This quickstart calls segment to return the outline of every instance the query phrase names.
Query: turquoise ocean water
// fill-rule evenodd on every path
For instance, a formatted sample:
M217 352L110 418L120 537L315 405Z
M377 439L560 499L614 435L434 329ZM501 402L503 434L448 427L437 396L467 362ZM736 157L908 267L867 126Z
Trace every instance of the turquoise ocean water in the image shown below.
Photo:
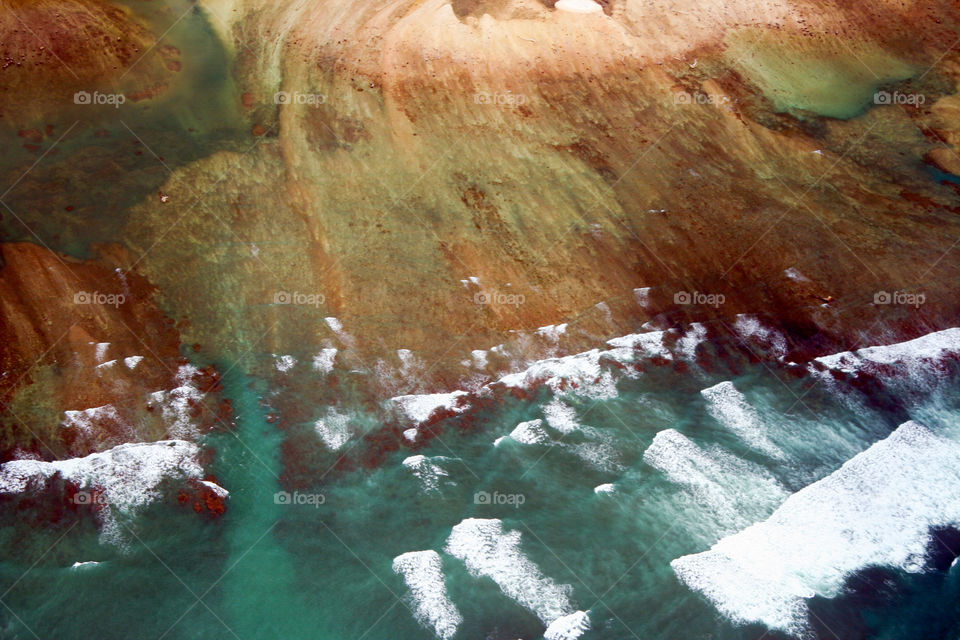
M437 437L372 455L385 432L394 443L399 426L362 403L310 391L309 353L284 376L259 377L246 372L272 369L274 354L253 352L245 362L215 362L236 412L236 428L204 437L214 456L208 471L231 493L222 518L197 515L171 495L133 517L120 517L120 544L102 543L95 517L72 518L22 502L0 508L0 639L206 639L420 640L444 635L459 640L541 639L554 612L586 611L591 625L583 640L756 640L793 637L759 622L736 622L702 594L680 581L670 564L772 516L788 497L836 472L844 464L913 419L953 442L960 427L957 363L950 360L867 381L800 373L774 358L712 369L654 366L635 377L609 362L601 367L609 377L603 390L558 390L540 382L518 397L502 392L432 426ZM922 570L909 572L867 558L833 597L816 596L809 601L808 634L821 639L960 640L960 541L952 530L937 533ZM202 14L172 24L170 17L155 26L197 61L165 104L130 107L122 117L152 145L162 149L171 169L218 150L248 147L242 125L222 116L238 96L223 71L227 58ZM115 241L122 218L111 214L154 194L170 173L153 159L130 150L114 168L111 206L93 190L87 200L46 202L36 230L52 247L78 257L90 256L90 222L97 221L97 241ZM73 151L102 145L111 155L134 142L113 114L105 113L103 122L87 122L63 143L62 154L39 167L55 174ZM396 559L412 551L438 560L444 597L424 572L412 581L394 569ZM282 391L311 417L296 424L269 424L272 397ZM335 450L315 429L332 407L346 429ZM26 181L7 198L15 210L30 210L44 186ZM19 150L2 165L15 178L37 158ZM893 488L905 496L931 489L960 502L954 486L928 487L905 484ZM7 240L31 240L31 236L9 217L0 224ZM458 534L499 560L461 556ZM859 554L855 548L825 550L825 563ZM364 386L364 375L334 370L341 382ZM148 14L149 2L131 1L131 6ZM852 528L866 514L849 513ZM68 203L87 217L65 214ZM93 139L102 126L112 137Z
M334 469L338 454L323 446L298 471L294 489L281 464L282 444L314 433L313 420L281 429L265 420L274 378L268 383L231 369L224 382L238 414L235 432L209 435L205 444L217 452L210 470L231 493L226 514L217 520L199 517L170 499L123 523L123 545L100 544L91 517L68 525L6 517L0 578L4 604L0 638L86 638L428 638L435 632L417 621L417 601L392 562L405 552L433 550L439 555L447 599L459 615L455 638L540 638L546 626L536 614L565 599L571 609L588 611L591 627L584 639L746 639L791 637L760 624L734 624L701 595L680 583L670 565L672 559L706 550L718 540L767 517L791 494L825 477L911 418L947 434L960 423L954 365L945 363L937 374L883 381L864 390L811 375L788 375L785 367L758 362L734 372L654 368L631 378L608 366L617 393L557 392L542 384L526 399L503 397L464 418L454 415L435 425L439 435L418 448L394 451L373 468ZM956 638L960 630L960 571L950 552L942 552L920 573L870 566L852 576L836 598L814 598L810 604L813 634L822 638ZM513 543L499 547L507 574L518 582L503 589L490 577L472 574L467 564L447 547L455 526L470 518L495 522ZM752 424L762 424L763 439L729 421L744 414L718 412L701 390L731 382L752 409ZM349 406L339 406L354 433L339 452L366 447L363 435L384 427ZM657 460L649 453L659 433L680 434ZM316 405L314 416L323 418L328 408ZM942 539L956 550L956 535ZM285 375L311 375L296 367Z

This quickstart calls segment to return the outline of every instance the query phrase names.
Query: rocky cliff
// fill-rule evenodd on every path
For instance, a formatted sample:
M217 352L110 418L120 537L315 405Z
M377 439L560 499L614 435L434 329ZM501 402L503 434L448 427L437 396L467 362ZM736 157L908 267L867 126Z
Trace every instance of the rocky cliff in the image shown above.
M134 271L159 288L158 304L170 315L184 318L183 339L211 356L237 359L250 351L311 356L321 349L339 349L342 363L392 379L410 352L422 365L406 384L383 384L392 391L453 384L478 373L469 352L507 342L532 353L558 348L535 329L567 323L559 348L571 350L649 323L663 328L701 320L721 334L737 314L760 314L789 334L794 358L914 334L955 323L960 302L951 291L960 271L952 246L960 235L956 171L957 6L932 0L852 6L844 2L646 2L634 0L540 2L400 1L221 1L170 5L169 21L198 22L224 58L216 98L229 107L201 141L187 116L157 120L175 107L160 100L147 110L96 111L114 138L79 132L94 115L84 116L61 155L44 159L11 193L15 211L41 202L27 224L52 246L82 256L94 236L126 247ZM106 207L101 199L69 212L61 205L87 188L75 180L96 170L125 163L130 144L140 145L142 168L121 172L130 201ZM181 41L182 77L209 67L213 53L189 51ZM163 17L136 5L144 30ZM157 46L137 65L163 65ZM6 219L4 229L27 241L15 220ZM50 183L65 189L54 204L48 195ZM493 358L480 374L511 363ZM52 122L65 129L75 111ZM16 179L26 161L8 171Z

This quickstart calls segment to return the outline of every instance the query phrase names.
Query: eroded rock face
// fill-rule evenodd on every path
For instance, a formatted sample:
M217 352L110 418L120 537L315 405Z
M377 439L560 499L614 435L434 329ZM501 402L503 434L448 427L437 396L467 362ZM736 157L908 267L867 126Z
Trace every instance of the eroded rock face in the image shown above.
M159 43L142 20L118 4L88 0L3 0L0 4L0 39L2 54L0 97L0 122L21 128L31 138L37 138L30 127L35 119L63 110L74 103L74 93L108 89L112 92L129 92L131 98L155 96L163 92L171 74L179 70L179 52L171 48L159 47L160 56L142 57ZM29 139L26 144L35 144L41 140ZM78 105L89 104L80 99Z
M2 457L38 457L48 459L82 456L127 442L141 442L169 438L192 439L228 418L229 404L218 405L219 378L212 369L198 370L181 357L179 333L172 320L155 306L155 289L141 276L124 270L128 255L118 247L105 247L99 260L80 262L29 243L0 244L3 265L0 269L0 332L4 337L0 351L3 434Z
M211 189L204 203L216 216L191 216L180 228L196 250L170 244L151 251L142 267L193 320L198 341L231 347L210 301L188 295L199 282L229 283L230 303L245 308L245 341L265 334L264 345L277 352L346 344L322 319L334 315L369 361L403 347L444 362L498 342L512 329L528 329L578 318L602 300L608 304L589 331L606 336L658 316L667 324L691 320L726 321L738 313L768 313L807 349L830 350L863 332L915 332L940 325L959 310L947 284L958 275L958 263L945 253L960 231L955 190L930 178L923 158L950 157L954 150L931 134L931 113L944 123L957 77L952 45L957 9L941 2L887 3L864 11L822 2L672 4L608 3L601 12L576 13L536 3L444 3L235 3L233 16L238 82L256 146L245 153L215 155L174 174L165 188L187 200L191 188ZM149 201L137 208L124 237L142 247L164 229L162 206ZM923 309L873 306L875 292L909 289L926 293ZM277 291L323 295L319 308L272 304ZM923 96L923 104L875 104L876 91ZM723 295L723 305L675 303L681 292ZM633 288L652 287L644 308L634 303ZM178 285L187 270L197 275L190 285Z
M244 119L247 135L228 148L206 149L202 157L173 166L159 187L120 213L86 209L83 217L133 252L138 270L159 288L162 307L189 320L184 339L231 359L256 350L306 357L336 347L345 366L452 389L465 375L464 358L539 327L569 323L563 348L575 350L649 322L662 328L702 320L721 330L739 313L760 314L787 333L790 355L797 359L843 348L865 335L876 341L906 337L950 324L960 309L951 288L960 268L949 249L960 232L956 190L930 173L928 161L949 172L955 163L952 111L959 66L951 47L960 18L954 4L930 0L852 8L841 2L683 2L669 4L611 0L588 12L541 2L278 2L218 0L199 4L231 53L237 95L230 116ZM925 304L873 304L876 293L922 292ZM105 161L119 152L87 139L75 156ZM44 183L31 173L17 190L39 193ZM161 157L164 142L145 136ZM415 390L388 384L390 394Z

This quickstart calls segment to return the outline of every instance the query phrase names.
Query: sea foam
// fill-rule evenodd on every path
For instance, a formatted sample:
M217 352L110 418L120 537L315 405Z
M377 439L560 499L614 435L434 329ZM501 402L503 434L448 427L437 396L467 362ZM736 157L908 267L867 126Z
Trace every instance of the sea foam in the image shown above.
M323 441L327 447L333 451L339 451L349 442L353 435L353 432L350 425L350 419L349 415L338 413L334 407L328 407L325 415L317 420L314 424L314 430Z
M723 613L739 623L762 622L769 627L802 636L808 634L806 600L816 595L830 598L839 595L846 579L857 571L873 565L896 567L908 572L923 571L932 527L960 526L960 445L915 422L906 422L886 438L850 459L835 472L792 495L766 520L721 540L708 551L675 559L671 564L681 581L706 596Z
M414 616L421 625L433 631L436 636L442 640L449 640L456 632L462 620L461 614L448 596L442 568L441 558L434 550L408 552L396 557L393 561L393 571L402 576L410 591L414 606Z
M41 488L44 481L57 474L76 485L79 491L98 491L98 516L103 522L102 540L121 545L124 537L119 529L115 509L132 514L161 497L160 486L165 479L182 480L203 478L203 469L198 460L200 449L195 443L178 440L169 440L149 443L130 443L84 457L50 462L34 460L14 460L0 466L0 493L17 494ZM227 491L220 488L223 496Z
M335 363L338 350L337 348L323 348L318 354L313 357L312 365L315 370L322 374L329 374L333 370Z
M200 436L198 420L195 413L197 405L204 400L204 393L198 389L193 381L198 369L190 365L182 365L178 369L175 379L179 386L172 389L158 391L150 394L150 402L160 407L164 423L167 429L167 433L177 439L194 439Z
M551 623L544 633L544 640L575 640L591 628L590 621L587 613L583 611L576 611L576 612L560 618Z
M522 422L516 426L509 436L513 440L522 444L546 444L552 441L551 437L543 427L543 421L539 418L534 420Z
M602 6L591 0L561 0L555 4L555 8L559 10L574 13L593 13L602 11Z
M708 413L718 422L741 439L748 445L759 451L776 459L783 459L784 453L767 437L767 430L755 408L750 405L743 394L728 380L700 392L706 401Z
M929 334L909 341L889 345L868 347L853 352L849 351L817 358L815 362L828 369L848 374L869 373L900 387L899 396L913 390L928 392L942 380L946 371L940 364L948 357L960 355L960 328L953 328ZM837 385L829 374L811 366L812 372L828 382L832 387Z
M442 484L455 484L450 480L443 480L449 477L448 471L441 467L437 462L448 462L455 459L441 456L430 457L422 455L414 455L403 460L402 465L410 471L412 475L418 479L425 493L436 493L440 491Z
M408 420L418 425L428 420L435 410L443 409L461 413L470 407L461 400L469 395L464 391L459 390L449 393L404 395L391 398L389 402L394 407Z
M445 551L464 562L471 575L488 577L494 581L504 594L535 614L547 627L559 619L574 613L575 609L570 602L571 589L570 585L560 585L543 575L538 566L529 559L520 548L521 536L519 531L504 531L502 521L498 519L472 519L466 519L454 526L446 544Z
M891 345L867 347L853 352L845 352L816 358L816 361L829 368L849 373L853 373L872 364L891 365L903 365L910 369L917 365L924 365L926 361L936 361L947 355L960 353L960 328L953 328L925 335L916 339Z
M113 405L108 404L103 406L81 410L69 410L64 412L65 417L62 423L62 427L68 429L74 429L88 435L92 434L96 424L104 421L115 424L122 424L123 421L116 409Z
M551 402L543 406L541 409L550 427L563 434L568 434L579 429L580 427L576 410L556 397Z
M564 357L546 359L535 362L522 371L501 377L499 383L511 388L531 388L543 383L555 393L572 392L580 396L598 399L609 399L617 396L616 386L611 373L603 370L600 361L601 356L608 352L596 349Z
M641 351L644 356L651 357L657 357L669 360L673 360L673 355L669 348L662 342L666 332L660 331L652 331L650 332L633 334L608 340L607 344L619 352L620 350Z
M709 509L717 516L721 529L730 532L753 522L752 513L762 517L779 505L788 497L788 493L772 475L760 466L751 464L723 450L705 450L676 430L668 429L658 433L644 454L644 461L662 473L671 481L687 490L699 505Z

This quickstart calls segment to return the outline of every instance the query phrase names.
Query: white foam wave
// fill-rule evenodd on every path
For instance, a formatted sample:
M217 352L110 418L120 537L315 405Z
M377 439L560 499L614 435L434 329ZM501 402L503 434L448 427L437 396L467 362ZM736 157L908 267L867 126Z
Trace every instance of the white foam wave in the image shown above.
M297 363L297 359L291 355L280 355L274 354L275 363L275 367L280 373L285 373L291 370Z
M563 434L568 434L579 429L580 427L576 410L558 398L554 398L551 402L541 408L544 415L549 426Z
M854 373L873 364L888 365L901 365L912 371L922 368L926 369L930 361L937 361L949 355L960 353L960 328L953 328L925 335L916 339L891 345L867 347L853 352L849 351L817 358L815 360L828 368L848 373Z
M78 411L70 410L64 412L65 416L62 426L64 428L77 430L85 434L91 434L96 424L105 421L109 421L119 425L123 422L115 407L109 404L102 406Z
M570 392L581 396L593 398L615 398L617 394L616 386L610 371L603 371L599 360L604 351L594 349L589 351L573 355L537 361L523 371L501 377L499 383L511 388L530 388L539 383L544 384L555 393Z
M468 409L470 405L461 400L468 395L465 391L460 390L449 393L429 394L419 394L399 396L390 399L389 403L398 410L408 420L416 424L424 423L437 409L445 409L459 413Z
M649 299L650 295L651 287L644 287L642 288L635 288L633 291L635 300L639 306L643 307L647 307L650 301Z
M795 493L766 520L718 542L709 551L680 558L670 563L679 578L691 588L701 592L722 612L737 622L762 622L769 627L797 635L808 632L806 600L816 595L829 598L839 595L845 581L853 572L874 565L896 567L910 573L923 570L932 527L960 525L960 446L917 423L908 421L886 438L850 459L832 474Z
M708 412L715 420L742 439L745 443L759 451L777 459L782 459L785 455L768 437L767 430L755 408L748 403L745 396L728 380L701 391L701 395L706 399Z
M101 343L95 343L95 358L98 363L104 362L108 348L110 347L111 343L107 342L103 342Z
M150 400L160 406L163 420L169 435L176 439L195 439L200 436L198 419L194 416L195 407L203 400L204 395L193 383L193 376L197 373L197 369L191 365L181 365L174 379L181 386L168 390L158 391L150 394Z
M504 594L535 614L546 625L575 612L570 600L571 586L558 584L542 574L538 566L529 559L520 548L521 536L519 531L504 532L502 521L498 519L474 519L470 518L454 526L446 544L445 551L463 561L471 575L488 577L494 581Z
M334 407L328 407L325 415L316 421L314 425L314 430L327 446L333 451L338 451L344 447L350 440L353 434L350 424L350 416L338 413Z
M556 3L555 8L561 11L576 13L593 13L602 11L602 7L597 3L592 0L560 0Z
M117 525L115 510L134 513L161 497L159 487L164 480L201 479L204 473L198 459L200 451L197 444L180 440L169 440L156 442L124 444L109 450L84 457L50 462L31 460L14 460L0 466L0 493L19 494L40 488L43 482L58 473L66 480L75 484L80 491L97 492L98 514L104 526L101 538L105 541L122 544L122 536Z
M562 324L554 325L548 325L537 329L535 333L555 343L559 341L561 335L565 333L568 326L566 322Z
M562 447L571 452L585 462L598 470L606 472L619 472L624 469L620 463L621 454L616 441L607 434L591 427L583 427L579 430L590 439L585 442L571 444L567 443L561 443Z
M510 438L522 444L547 444L553 440L543 427L543 421L539 419L533 420L519 423L509 435Z
M659 357L669 360L673 360L673 355L669 349L664 345L663 340L665 333L664 331L651 331L649 332L633 334L608 340L607 344L617 350L639 351L644 355L650 357Z
M449 472L436 463L453 460L451 458L440 456L429 457L422 455L414 455L403 460L402 465L410 471L420 482L423 489L426 493L434 493L439 492L442 482L446 484L453 484L453 482L445 479L449 477Z
M587 613L583 611L576 611L573 613L559 618L550 624L544 634L544 640L575 640L585 633L590 630L591 626L589 617Z
M485 369L488 365L488 355L487 351L483 350L472 350L471 354L473 365L478 369Z
M442 568L441 558L434 550L408 552L396 557L393 561L393 572L401 575L410 591L415 607L415 617L420 624L433 631L436 636L442 640L447 640L454 636L462 620L461 614L448 596Z
M355 344L355 339L349 333L344 330L342 322L337 317L327 317L323 319L330 329L345 346L352 348Z
M212 491L216 495L221 498L225 498L229 496L229 491L214 482L205 480L201 480L200 483Z
M719 520L714 529L720 533L734 531L766 515L787 498L788 493L771 474L758 465L753 465L721 450L704 450L684 435L673 429L668 429L658 433L644 454L644 461L662 473L672 482L685 488L700 505L713 511Z
M741 314L736 317L734 328L738 335L754 343L765 352L779 358L785 356L787 352L787 342L785 336L778 331L766 326L755 316Z
M797 269L792 266L784 271L784 275L790 279L797 282L811 282L808 278Z
M696 348L702 343L706 342L708 333L706 326L700 323L692 323L687 331L678 340L676 344L676 350L683 355L686 360L691 361L695 360L696 352Z
M338 350L337 348L323 348L318 354L313 357L312 365L315 370L322 374L329 374L333 370Z

